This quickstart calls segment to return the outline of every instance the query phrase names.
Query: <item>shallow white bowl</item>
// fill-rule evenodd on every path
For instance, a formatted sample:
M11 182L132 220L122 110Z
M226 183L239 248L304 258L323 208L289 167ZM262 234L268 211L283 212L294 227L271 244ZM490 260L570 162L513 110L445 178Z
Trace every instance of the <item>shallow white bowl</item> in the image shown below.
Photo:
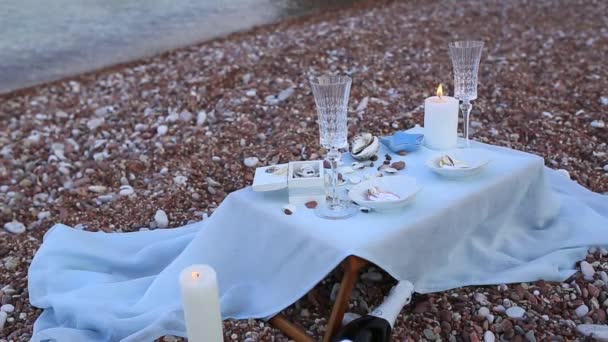
M427 161L426 165L434 172L444 177L457 179L458 178L465 178L478 174L490 161L487 152L480 149L468 148L466 149L458 149L446 151L436 155ZM439 167L439 161L442 156L446 154L455 159L466 163L468 167L464 168L445 168Z
M401 175L377 177L362 182L351 188L349 192L349 198L360 206L370 208L374 210L381 211L393 210L404 207L410 203L421 189L421 187L413 177ZM367 199L367 190L374 186L382 190L393 192L401 198L395 201L371 201Z

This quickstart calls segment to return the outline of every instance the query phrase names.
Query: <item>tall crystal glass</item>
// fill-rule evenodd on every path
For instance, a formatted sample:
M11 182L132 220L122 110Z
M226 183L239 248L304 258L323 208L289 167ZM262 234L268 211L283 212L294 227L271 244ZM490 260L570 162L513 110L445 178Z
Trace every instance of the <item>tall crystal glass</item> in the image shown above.
M455 97L461 101L460 109L463 114L463 128L465 139L465 147L470 147L469 136L469 131L470 113L472 109L471 101L477 98L478 73L481 54L484 44L482 41L457 41L449 43L449 53L452 61L454 72L454 77Z
M311 78L310 82L315 101L318 114L318 118L320 138L320 142L323 147L328 150L326 158L329 162L331 166L330 183L330 197L325 205L318 206L315 212L320 217L330 219L342 219L350 217L354 215L358 212L357 208L349 201L341 199L337 190L338 180L337 166L341 156L339 149L348 147L347 136L347 116L348 102L352 79L346 76L320 76Z

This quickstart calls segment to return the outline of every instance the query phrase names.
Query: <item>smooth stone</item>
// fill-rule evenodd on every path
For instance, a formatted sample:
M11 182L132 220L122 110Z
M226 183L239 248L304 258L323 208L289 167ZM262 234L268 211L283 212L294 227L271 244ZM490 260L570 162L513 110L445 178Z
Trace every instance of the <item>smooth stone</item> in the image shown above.
M601 96L600 99L600 103L603 105L608 105L608 96Z
M12 313L15 309L15 307L11 304L6 304L1 306L0 307L0 311L2 311L8 313Z
M606 325L585 324L581 324L576 327L577 331L583 335L591 337L599 341L608 341L608 326Z
M167 228L169 224L168 216L167 215L164 211L159 209L160 210L157 210L154 216L154 220L158 228Z
M536 338L533 330L529 330L529 331L525 333L525 336L528 342L536 342Z
M361 317L362 316L356 313L348 312L344 314L342 321L342 326L344 326L352 321Z
M373 272L368 272L364 273L361 277L362 280L368 280L374 282L378 282L382 281L383 277L381 273L371 271Z
M174 183L176 183L178 185L185 185L187 182L188 178L184 176L180 175L174 177Z
M512 306L506 310L506 313L508 317L516 319L520 319L523 318L526 312L523 308L516 306Z
M493 307L493 311L500 313L502 313L506 311L506 309L503 305L500 305Z
M6 312L2 311L0 311L0 332L2 331L4 327L8 317L8 314Z
M47 219L51 217L51 215L50 211L41 211L43 212L39 212L37 215L38 220L42 221L43 220Z
M589 313L589 308L585 304L581 305L575 309L575 312L578 317L581 318L585 316Z
M182 111L179 115L179 120L183 122L188 122L192 120L193 116L193 114L188 111Z
M120 187L119 195L124 196L128 196L134 194L134 189L129 185L124 185Z
M489 314L490 316L490 310L486 307L481 307L480 309L479 307L478 314L481 318L482 317L486 318Z
M244 165L248 167L254 167L258 164L259 160L257 157L248 157L244 159Z
M105 116L114 112L114 110L113 106L103 106L105 107L101 107L95 110L94 114L101 117Z
M4 229L11 233L16 234L20 234L25 232L26 228L24 224L18 221L11 221L13 222L8 222L4 224Z
M255 97L257 94L257 90L255 89L249 89L251 90L247 90L245 94L247 95L245 96L251 97Z
M95 193L101 193L99 194L106 192L107 188L107 187L100 185L99 185L88 186L88 190Z
M600 277L602 281L606 284L608 284L608 275L605 271L601 271L600 273Z
M197 117L196 124L198 126L202 126L206 121L207 117L207 113L205 111L201 111L197 113Z
M335 283L332 287L332 289L330 293L330 300L333 302L335 302L340 286L340 283Z
M481 304L484 305L488 303L487 298L487 296L482 293L475 293L474 297L475 301L476 301Z
M488 322L488 323L492 324L494 322L495 318L495 316L493 314L489 314L485 317Z
M284 101L292 95L295 91L293 87L289 87L289 88L282 90L277 96L278 101L282 102L283 101Z
M486 331L483 336L483 338L484 342L495 342L495 335L490 331Z
M94 118L89 120L86 125L90 130L94 130L104 124L105 120L103 117L99 117L101 118Z
M585 280L593 280L593 275L594 277L595 272L594 268L586 261L582 261L580 264L581 271L583 275Z
M604 128L606 125L604 121L600 120L593 120L590 125L594 128Z
M161 136L165 135L168 131L168 127L165 125L161 125L157 127L157 135Z

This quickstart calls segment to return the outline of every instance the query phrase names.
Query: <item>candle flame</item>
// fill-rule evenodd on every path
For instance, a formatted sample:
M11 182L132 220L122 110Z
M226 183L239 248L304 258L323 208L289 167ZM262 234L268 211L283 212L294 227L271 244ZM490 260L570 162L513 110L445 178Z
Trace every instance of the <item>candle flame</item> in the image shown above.
M194 280L198 278L200 276L199 272L192 272L191 275L192 279L194 279Z
M442 83L441 85L440 83L437 89L437 92L436 93L439 98L441 98L443 95Z

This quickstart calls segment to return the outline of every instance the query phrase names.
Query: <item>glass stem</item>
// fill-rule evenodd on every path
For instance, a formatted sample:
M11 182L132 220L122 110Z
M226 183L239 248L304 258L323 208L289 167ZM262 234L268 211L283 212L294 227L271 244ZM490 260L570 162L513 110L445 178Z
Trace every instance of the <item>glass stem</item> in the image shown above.
M330 150L327 155L327 159L330 163L331 168L330 183L330 189L331 193L330 194L331 198L330 203L330 207L335 208L340 207L340 201L338 197L337 191L338 179L338 173L337 169L338 163L341 157L341 153L336 150Z
M472 109L472 105L469 100L463 100L461 104L460 105L460 110L463 114L463 129L465 140L465 145L468 149L470 147L469 136L470 113Z

